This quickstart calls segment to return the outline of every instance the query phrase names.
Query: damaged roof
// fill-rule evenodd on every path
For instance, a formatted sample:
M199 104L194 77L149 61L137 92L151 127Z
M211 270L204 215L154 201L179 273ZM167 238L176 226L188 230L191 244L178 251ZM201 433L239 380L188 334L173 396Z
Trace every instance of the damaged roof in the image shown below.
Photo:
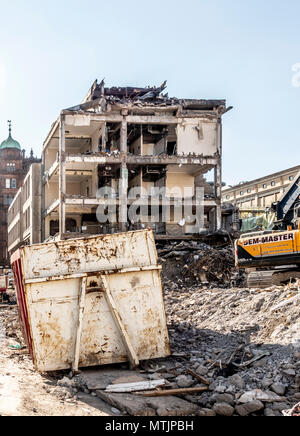
M109 88L105 87L104 79L100 83L96 80L93 84L87 95L81 104L67 109L69 111L74 111L87 110L102 104L121 104L135 106L158 106L165 107L177 105L187 110L212 110L218 108L223 109L224 113L226 110L226 100L183 99L181 99L174 97L170 98L168 94L163 93L167 86L167 81L163 82L160 86L147 87L143 88L135 87L115 87Z

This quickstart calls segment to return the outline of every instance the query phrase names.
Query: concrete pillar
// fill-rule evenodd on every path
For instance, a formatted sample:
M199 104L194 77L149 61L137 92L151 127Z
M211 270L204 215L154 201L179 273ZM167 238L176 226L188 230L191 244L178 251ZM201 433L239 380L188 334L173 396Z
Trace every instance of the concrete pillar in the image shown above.
M65 204L66 186L66 174L65 151L66 151L65 144L65 119L64 115L60 115L59 134L59 231L60 239L63 239L66 232L66 208Z
M102 134L102 139L101 152L104 153L106 152L106 123L104 123L102 127L101 136Z
M222 188L222 175L221 160L220 160L215 168L215 194L217 207L216 208L216 229L214 230L220 230L222 226L222 212L221 208Z
M209 212L209 218L208 216L209 222L209 229L212 233L213 232L216 230L216 210L215 208L213 209Z
M222 199L222 120L220 116L217 125L217 148L219 156L218 162L215 168L215 194L217 207L216 210L216 230L221 230L222 226L222 211L221 207Z
M119 231L123 232L127 231L128 209L128 180L127 157L127 121L124 119L121 126L120 145L120 149L122 161L120 172L119 189Z
M99 140L101 136L101 129L97 130L96 131L93 135L91 139L92 141L92 152L94 153L98 153L99 151Z
M91 197L96 198L97 193L98 189L98 164L94 164L96 165L93 165L92 180L92 187L91 194L90 192Z

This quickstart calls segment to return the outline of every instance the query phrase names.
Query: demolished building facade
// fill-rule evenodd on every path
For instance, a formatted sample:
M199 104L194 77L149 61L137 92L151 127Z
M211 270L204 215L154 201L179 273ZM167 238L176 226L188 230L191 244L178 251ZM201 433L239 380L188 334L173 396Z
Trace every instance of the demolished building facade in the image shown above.
M152 227L157 237L189 236L191 224L186 219L180 224L172 211L164 223L162 207L163 199L158 201L159 222L153 223L148 214L141 213L139 222L131 222L128 217L128 209L134 201L128 193L131 188L139 188L141 205L153 188L166 188L171 204L177 200L176 187L188 188L190 193L189 200L192 210L195 202L195 188L200 187L205 188L204 203L204 228L199 228L199 232L214 232L222 227L221 197L222 175L222 116L227 110L225 100L203 100L170 98L163 94L165 83L160 88L105 88L103 81L92 86L82 104L62 111L45 141L42 154L44 171L42 186L42 241L59 233L62 238L69 234L93 234L110 233ZM100 204L108 208L111 203L117 207L114 222L99 223L95 214ZM210 185L204 182L204 174L214 170L214 182Z
M232 211L222 211L221 202L222 190L222 115L228 111L225 100L206 100L170 98L163 93L166 83L157 88L106 88L103 83L95 81L82 103L77 106L62 111L50 131L44 143L42 153L42 165L29 176L31 189L30 194L19 194L11 206L8 216L10 256L19 246L37 241L46 241L56 236L62 239L85 235L108 234L152 227L157 239L178 239L211 234L225 227L232 217ZM198 189L201 193L201 212L204 218L200 223L197 219ZM34 214L35 220L28 218L26 223L25 209ZM134 205L138 219L130 217L130 210ZM213 181L206 182L208 172L213 172ZM99 206L104 212L104 220L99 219ZM182 202L182 195L189 211L188 216ZM106 220L106 215L113 207L114 212ZM153 200L153 194L157 189L160 194ZM165 208L167 202L169 207L168 214ZM19 212L22 220L17 218Z

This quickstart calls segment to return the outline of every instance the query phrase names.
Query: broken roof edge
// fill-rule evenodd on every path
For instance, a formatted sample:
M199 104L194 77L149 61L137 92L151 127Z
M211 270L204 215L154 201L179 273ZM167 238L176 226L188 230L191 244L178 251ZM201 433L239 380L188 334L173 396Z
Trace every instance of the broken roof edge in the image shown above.
M182 106L185 109L213 109L222 106L226 109L226 99L193 99L185 98L169 97L168 94L163 95L162 92L167 88L167 81L165 81L158 87L155 86L151 87L150 86L142 88L138 87L131 87L127 86L123 87L116 87L106 88L104 79L98 84L97 78L93 83L82 102L78 105L71 107L65 110L79 110L90 102L103 100L112 104L117 103L122 104L131 103L134 105L149 104L157 106L178 105Z
M90 100L91 98L92 93L93 91L96 87L98 83L98 79L95 79L95 80L92 85L90 89L88 91L86 95L81 103L82 104L83 104Z
M59 126L60 116L74 113L81 113L93 115L97 112L91 110L101 106L102 116L107 112L107 104L122 109L161 110L166 112L179 110L204 111L217 111L217 115L222 116L234 107L226 107L226 99L197 99L169 97L168 94L162 95L162 92L166 89L167 81L163 82L160 87L148 87L144 88L132 87L120 87L104 88L104 78L99 85L97 78L93 83L82 102L78 105L61 110L60 114L56 121L52 124L49 132L43 144L42 151L45 150L54 133ZM126 97L122 99L115 96L119 92L133 93L134 98ZM112 91L114 95L109 94L105 95L105 91L107 92ZM98 99L95 93L98 89Z
M186 110L206 110L211 111L221 109L221 113L225 113L232 109L233 107L226 108L226 100L214 100L192 99L177 99L175 98L162 101L157 101L153 102L149 101L133 100L123 100L110 101L109 95L106 97L101 97L97 99L88 101L75 106L64 109L63 112L72 112L87 111L90 109L94 109L100 106L104 108L103 112L106 112L105 107L108 104L113 107L124 109L134 109L138 108L143 109L159 109L168 111L181 109Z

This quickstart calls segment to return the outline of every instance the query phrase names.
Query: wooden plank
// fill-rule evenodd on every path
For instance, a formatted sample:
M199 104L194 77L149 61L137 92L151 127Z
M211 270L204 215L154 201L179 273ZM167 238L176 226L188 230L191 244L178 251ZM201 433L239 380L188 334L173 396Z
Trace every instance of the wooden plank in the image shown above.
M137 355L132 345L128 334L122 321L121 315L118 310L109 287L107 279L105 276L101 276L105 289L105 294L108 305L112 313L114 319L118 328L123 341L126 348L131 366L131 369L136 369L139 365L139 360Z
M165 385L166 381L162 379L162 380L145 381L139 382L128 383L116 384L109 385L106 389L106 392L117 393L137 392L140 391L152 390Z
M199 388L186 388L180 389L162 390L147 392L136 393L136 395L141 395L147 397L158 397L167 396L178 395L193 394L205 392L208 390L208 387L203 387Z
M86 289L87 281L87 277L83 277L81 282L80 297L79 306L79 310L77 328L75 343L74 358L72 368L73 372L77 373L79 368L79 364L80 348L81 342L82 326L84 311L85 301Z
M210 382L204 378L202 377L192 370L188 368L187 369L187 373L191 375L195 378L202 383L206 385L210 385Z

